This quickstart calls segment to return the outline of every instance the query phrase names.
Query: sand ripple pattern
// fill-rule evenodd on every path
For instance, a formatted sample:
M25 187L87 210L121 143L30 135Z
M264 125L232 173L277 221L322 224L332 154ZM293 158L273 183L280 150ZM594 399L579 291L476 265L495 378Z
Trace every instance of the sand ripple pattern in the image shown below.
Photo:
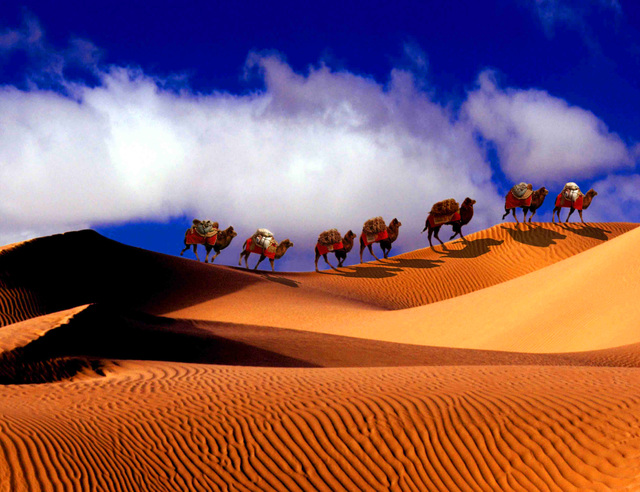
M125 362L113 368L107 377L35 386L8 386L0 388L0 491L65 490L276 490L280 491L359 490L608 490L640 487L640 374L638 369L608 368L477 367L317 369L250 368L188 364Z

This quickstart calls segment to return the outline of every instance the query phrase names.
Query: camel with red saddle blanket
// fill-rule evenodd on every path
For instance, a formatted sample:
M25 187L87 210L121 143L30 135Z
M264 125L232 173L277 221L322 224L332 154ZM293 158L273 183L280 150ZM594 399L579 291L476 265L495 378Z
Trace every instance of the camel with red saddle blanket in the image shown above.
M343 238L337 229L332 229L324 231L319 235L317 243L315 247L315 269L318 273L318 261L321 255L327 264L334 270L338 270L328 261L327 254L331 252L334 253L338 262L338 268L342 267L347 255L352 249L356 235L350 229Z
M403 224L395 217L387 227L382 217L375 217L368 220L364 223L362 232L360 238L360 264L363 260L363 253L365 246L376 260L380 260L373 251L372 246L375 243L379 243L383 253L383 257L387 258L388 254L391 249L391 245L397 238L399 234L399 227Z
M433 248L432 241L432 234L444 247L444 244L438 235L440 228L444 225L452 225L454 233L450 238L451 241L458 233L465 242L466 239L462 233L462 226L468 224L472 218L474 213L473 206L477 201L467 197L460 207L454 198L449 199L438 202L434 204L426 220L425 226L422 232L428 231L428 239L431 247Z
M215 251L215 255L210 259L212 263L224 248L225 249L237 235L232 226L222 231L218 229L218 222L206 220L193 219L192 226L185 233L184 243L185 247L180 253L180 257L192 246L197 260L200 261L197 251L197 245L204 245L206 252L205 263L209 263L209 255L212 250Z
M291 246L293 248L293 242L288 239L286 239L279 243L275 239L272 233L266 229L258 229L253 235L245 241L243 250L240 252L239 266L241 266L243 257L245 262L245 266L248 270L248 258L251 253L259 254L261 256L253 270L257 269L259 264L266 258L268 258L271 266L272 271L274 271L274 261L281 258Z
M573 182L568 182L564 187L561 193L557 196L554 208L552 214L552 222L555 223L555 215L557 214L559 223L561 221L560 216L560 212L561 208L571 208L565 222L568 222L570 217L575 210L578 210L581 221L584 224L582 212L588 208L592 202L593 198L598 194L595 190L591 189L586 193L586 195L581 192L577 184Z
M520 183L512 187L505 197L505 212L502 218L503 221L511 210L512 214L518 225L519 223L516 214L516 208L523 208L523 222L526 222L527 213L531 211L532 213L529 219L530 223L538 208L541 207L549 191L544 186L534 192L532 184Z

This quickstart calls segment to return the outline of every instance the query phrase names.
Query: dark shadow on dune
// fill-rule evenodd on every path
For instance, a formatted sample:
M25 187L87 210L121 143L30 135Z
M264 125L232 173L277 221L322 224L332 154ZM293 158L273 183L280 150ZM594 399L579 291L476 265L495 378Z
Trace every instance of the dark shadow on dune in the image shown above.
M108 359L152 360L229 365L276 367L317 367L312 363L280 353L260 347L217 335L210 330L202 330L194 321L159 317L132 311L123 311L112 306L93 305L78 314L68 323L49 332L23 349L27 359L33 360L63 357L78 357Z
M25 314L25 306L20 306L20 299L13 301L18 309L5 306L4 313L12 315L0 317L0 324L7 324L35 316L58 311L84 304L103 302L157 314L173 311L240 290L256 282L261 281L260 277L248 275L224 266L211 265L191 260L156 253L124 245L106 238L91 230L85 230L50 236L29 241L13 249L0 253L0 291L24 293L23 297L28 297L30 312Z
M416 259L392 258L388 258L361 265L343 267L337 272L332 274L350 278L365 278L378 279L394 277L407 268L428 269L437 267L444 261L438 260Z
M265 279L288 287L295 288L299 288L300 282L290 279L271 274L266 273L265 275L263 272L262 277Z
M559 240L565 239L567 236L550 229L540 226L532 224L523 225L521 223L518 229L506 226L500 226L516 241L530 246L541 247L548 247L554 244Z
M504 241L491 238L485 238L481 239L477 239L470 241L459 240L454 244L462 244L464 249L446 249L441 253L444 254L446 258L457 258L461 259L463 258L470 259L479 257L489 252L491 247L501 245Z
M561 227L568 232L569 232L585 237L592 238L598 240L605 241L609 240L608 234L612 233L612 231L597 227L586 224L579 223L575 224L569 223L562 223Z

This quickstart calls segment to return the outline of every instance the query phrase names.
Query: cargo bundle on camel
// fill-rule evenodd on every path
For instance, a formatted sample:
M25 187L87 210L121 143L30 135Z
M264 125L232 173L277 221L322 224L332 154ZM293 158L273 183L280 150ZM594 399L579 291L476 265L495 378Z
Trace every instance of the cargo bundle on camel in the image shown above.
M224 231L220 231L218 223L208 220L193 219L192 226L185 233L184 243L185 247L180 253L181 257L192 246L197 260L200 261L197 251L197 245L204 245L206 252L205 263L209 262L209 255L212 249L216 251L212 261L217 257L221 250L227 247L233 238L237 235L231 226Z
M582 211L587 209L591 204L593 197L597 195L596 191L592 189L589 190L586 195L581 192L577 184L573 182L566 183L561 193L557 196L554 208L552 214L552 222L555 222L555 216L557 212L558 220L560 222L560 212L561 208L571 208L565 222L568 222L570 217L575 210L578 210L581 222L584 223Z
M241 265L243 257L245 261L245 267L248 268L248 258L251 253L259 254L260 257L254 269L257 269L258 265L266 258L269 258L272 271L274 271L274 260L281 258L286 253L287 249L293 246L293 242L288 239L286 239L280 243L277 243L272 233L266 229L258 229L253 236L245 241L243 249L240 254L239 266Z
M433 247L431 239L432 235L443 245L445 244L439 239L438 232L442 226L448 224L452 225L454 232L450 240L459 234L466 241L462 233L462 226L468 224L472 218L474 213L473 205L477 202L467 196L464 201L461 207L458 208L458 203L453 199L444 200L433 205L431 210L426 220L425 226L422 232L428 231L428 237L431 248Z
M315 269L318 273L318 260L321 255L327 264L333 269L336 270L329 262L327 258L328 253L333 252L338 260L338 267L341 267L346 259L347 253L351 251L356 236L350 229L343 239L337 229L331 229L320 233L315 249Z

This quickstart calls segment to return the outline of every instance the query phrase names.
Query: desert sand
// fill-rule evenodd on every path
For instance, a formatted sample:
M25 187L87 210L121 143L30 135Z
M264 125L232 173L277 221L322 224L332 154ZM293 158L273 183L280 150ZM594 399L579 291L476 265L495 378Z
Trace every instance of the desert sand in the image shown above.
M636 490L640 488L640 289L640 228L631 223L537 224L526 226L503 223L447 244L355 265L357 251L352 252L340 272L254 272L150 252L113 242L92 231L78 231L5 246L0 254L0 491L83 490Z

